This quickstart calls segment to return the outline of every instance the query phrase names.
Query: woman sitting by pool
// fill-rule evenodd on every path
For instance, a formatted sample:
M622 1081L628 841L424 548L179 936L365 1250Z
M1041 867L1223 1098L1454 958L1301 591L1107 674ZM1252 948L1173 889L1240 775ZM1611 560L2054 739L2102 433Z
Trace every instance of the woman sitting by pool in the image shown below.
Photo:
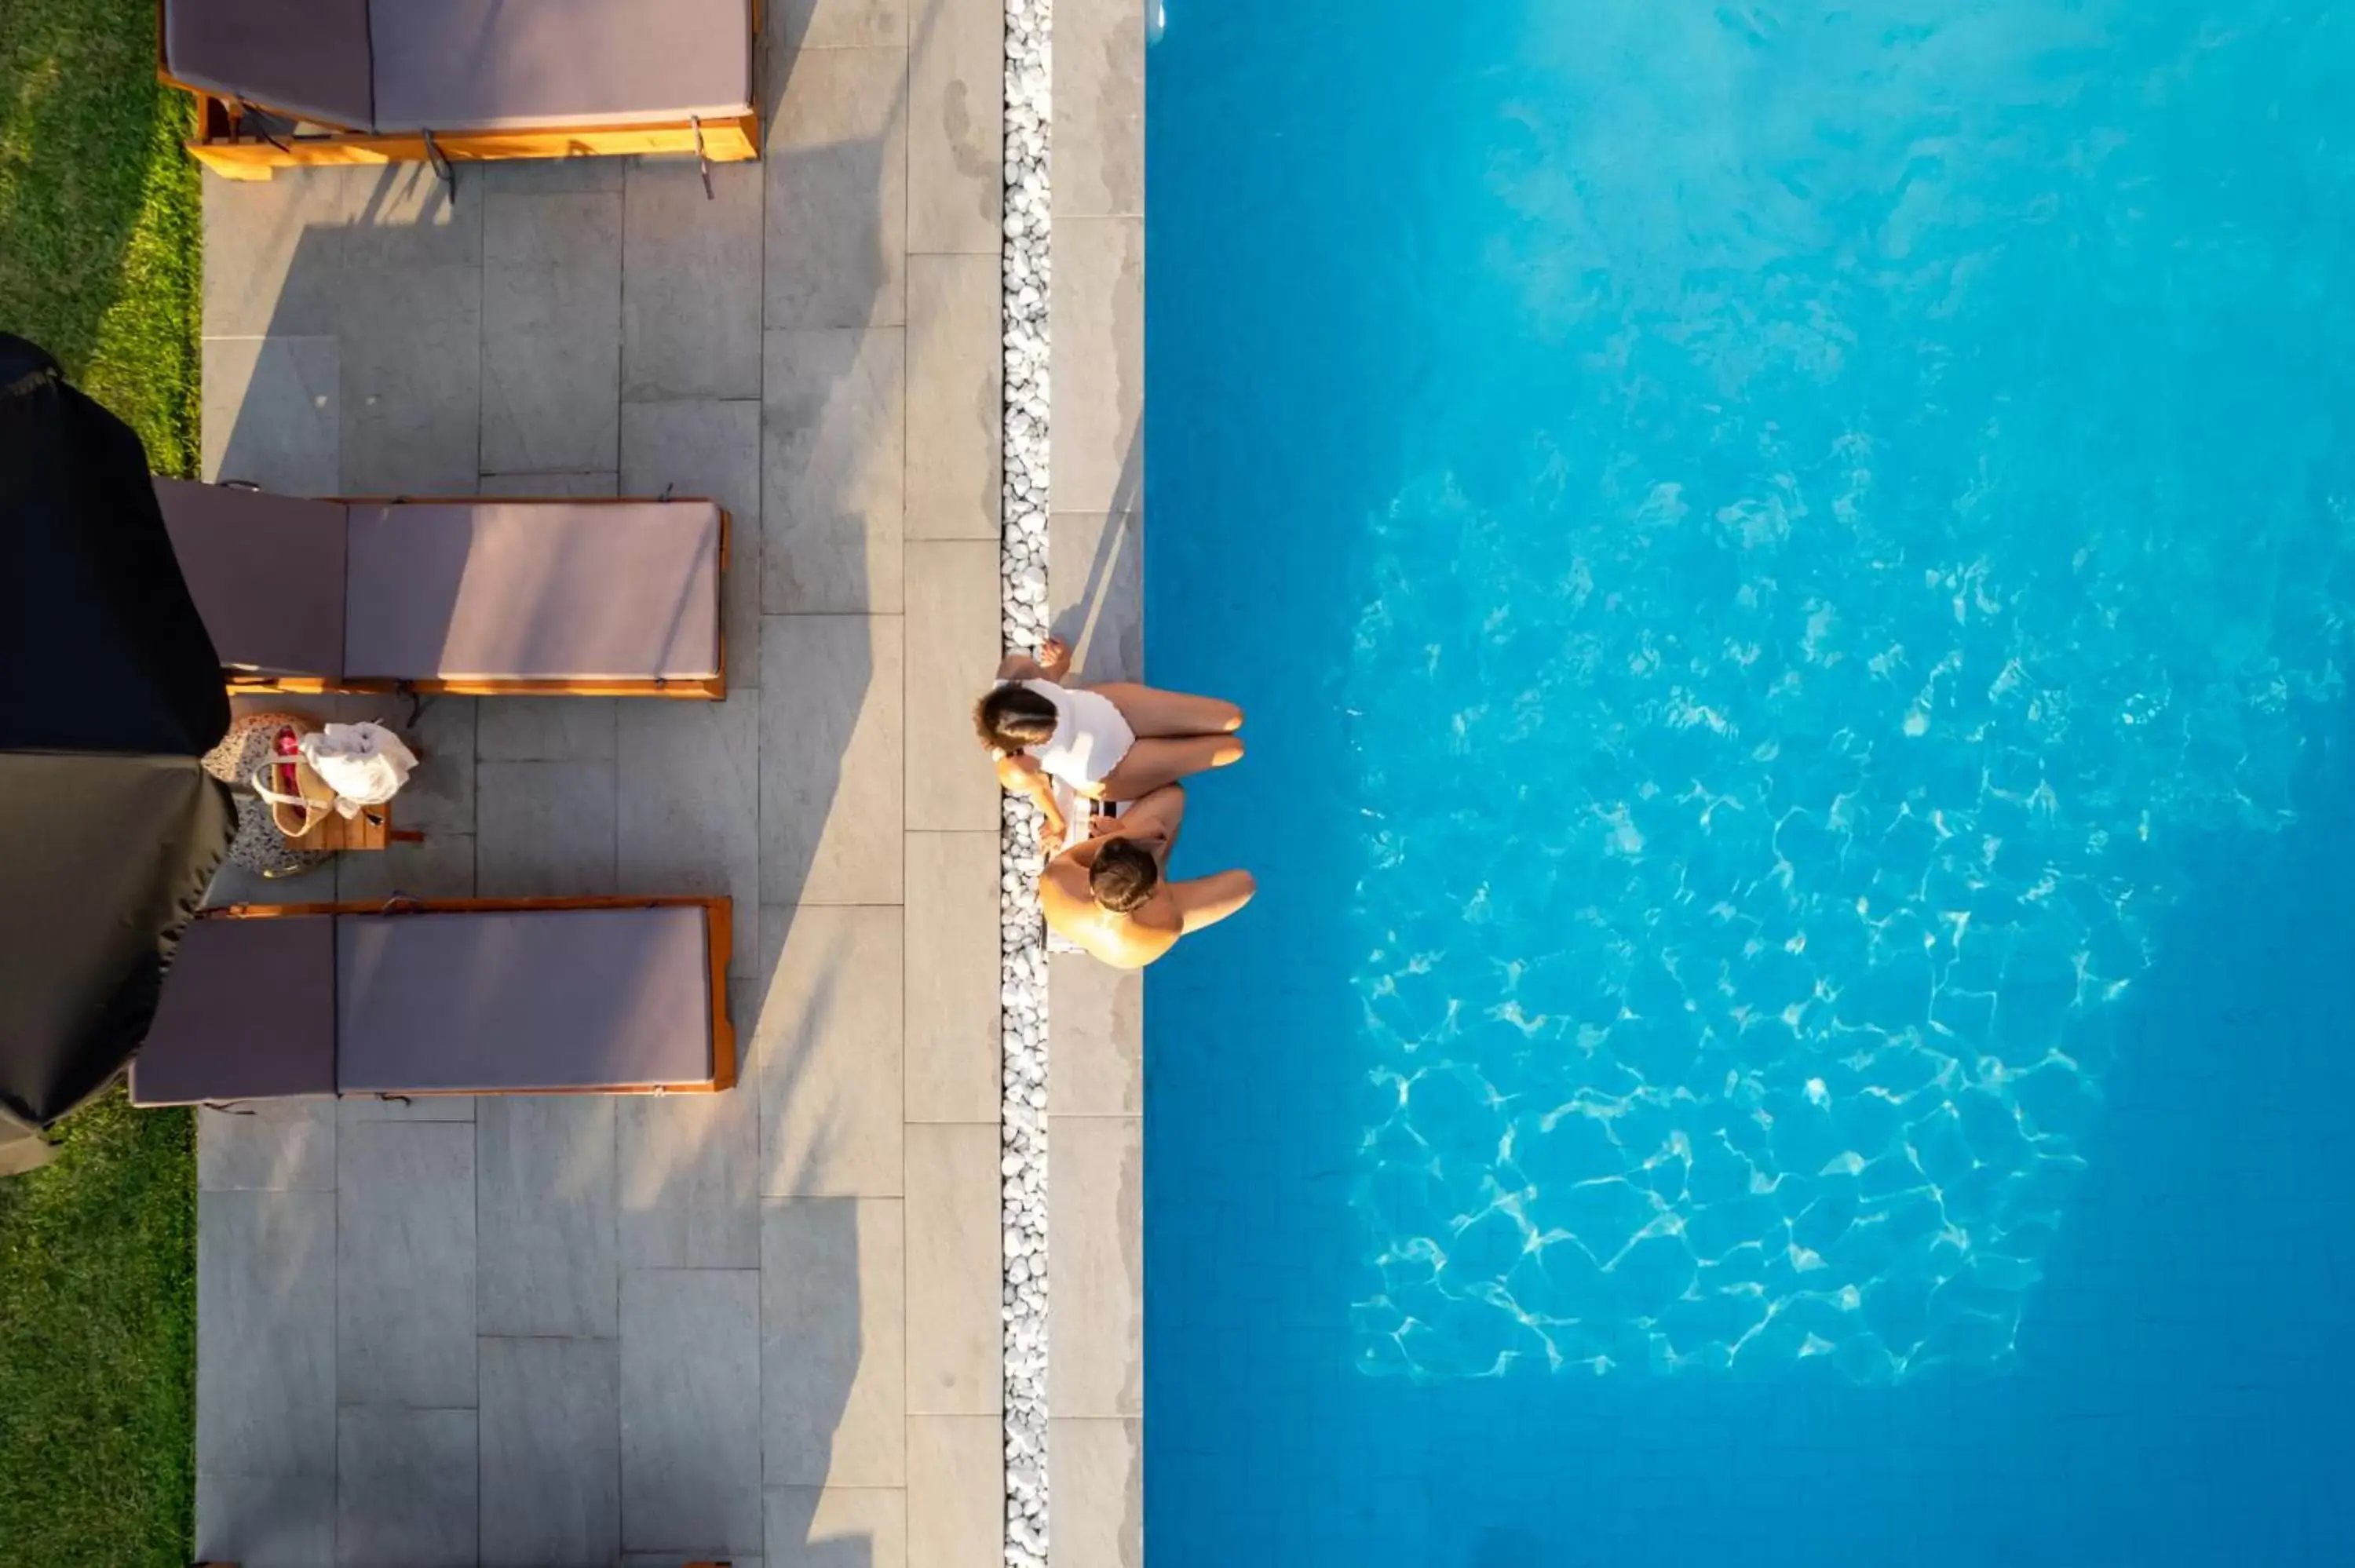
M995 751L1001 786L1032 800L1045 815L1050 846L1062 843L1068 824L1054 798L1053 779L1060 779L1083 798L1114 801L1132 801L1191 774L1233 763L1243 756L1241 709L1230 702L1124 683L1066 686L1071 652L1059 639L1042 643L1037 658L1010 655L998 671L997 683L976 705L975 720L981 739Z

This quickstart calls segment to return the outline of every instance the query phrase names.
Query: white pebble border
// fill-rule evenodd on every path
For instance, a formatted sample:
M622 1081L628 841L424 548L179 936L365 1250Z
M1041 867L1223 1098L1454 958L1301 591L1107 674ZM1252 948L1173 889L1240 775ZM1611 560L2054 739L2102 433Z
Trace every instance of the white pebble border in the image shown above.
M1002 1133L1004 1406L1006 1519L1004 1558L1009 1568L1046 1568L1048 1535L1046 1092L1048 960L1035 881L1041 864L1040 822L1035 807L1008 796L1004 802L1001 856L1003 1099ZM1002 551L1003 637L1008 650L1031 652L1048 634L1048 293L1050 279L1049 140L1051 122L1051 0L1006 0L1004 329L1004 430Z

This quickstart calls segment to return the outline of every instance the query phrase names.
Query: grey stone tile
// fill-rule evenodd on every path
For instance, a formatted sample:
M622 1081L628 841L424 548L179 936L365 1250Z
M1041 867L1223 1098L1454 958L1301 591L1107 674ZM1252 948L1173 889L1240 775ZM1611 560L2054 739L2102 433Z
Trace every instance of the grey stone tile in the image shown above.
M282 169L270 181L232 181L203 170L203 325L206 333L218 337L331 334L336 329L336 296L342 287L345 227L353 171L329 167Z
M342 1403L469 1408L476 1396L475 1324L475 1138L473 1127L451 1122L353 1120L337 1128L338 1180L336 1272L337 1397Z
M201 475L208 481L242 480L282 493L326 496L340 490L341 353L337 340L328 336L206 337L201 346Z
M396 1097L360 1095L338 1099L336 1107L340 1136L357 1124L382 1122L433 1122L471 1124L474 1119L475 1097L468 1095L421 1095Z
M1056 9L1052 90L1054 179L1051 198L1055 217L1142 215L1145 196L1146 6L1135 0L1062 0Z
M762 500L763 609L771 613L845 613L900 609L906 399L904 333L896 329L780 331L766 334Z
M1143 1468L1142 1422L1134 1418L1055 1418L1049 1422L1050 1492L1054 1508L1049 1568L1139 1568L1143 1562Z
M336 1179L335 1142L336 1102L331 1097L305 1097L251 1102L227 1108L199 1106L196 1114L199 1190L333 1190ZM269 1028L266 1018L257 1017L257 1028Z
M394 723L420 761L397 800L397 819L401 826L433 832L472 834L475 832L475 767L478 701L470 697L438 695L426 699L413 722ZM406 704L400 710L405 718Z
M767 173L764 323L772 328L891 326L904 322L908 185L907 48L889 48L784 49L772 53L767 68L776 105L768 122L763 164Z
M757 690L760 673L759 637L763 544L761 508L761 404L755 399L624 403L622 411L622 478L624 493L634 496L701 495L718 501L730 514L729 556L723 586L725 658L731 692Z
M1003 436L1002 371L1002 312L998 258L995 255L911 255L909 263L906 536L997 541L1000 530Z
M678 1552L624 1552L620 1559L623 1568L702 1568L709 1562L707 1556L693 1556ZM762 1568L762 1559L734 1552L725 1560L725 1568Z
M214 907L243 904L278 904L332 900L337 883L337 870L332 860L298 874L270 879L245 867L223 863L207 890L204 905Z
M728 895L733 899L733 949L729 959L730 973L751 974L758 945L760 714L753 703L642 700L626 703L620 711L618 779L618 885L634 893Z
M234 1476L198 1471L196 1483L196 1561L237 1564L241 1568L322 1568L335 1560L336 1485L330 1464L324 1459L322 1472L306 1476Z
M212 1192L198 1196L197 1417L197 1469L218 1475L331 1477L336 1397L336 1198L324 1192Z
M762 1105L761 1192L767 1196L897 1196L901 1189L902 1075L902 913L897 906L803 906L762 909L762 971L768 978L751 1045Z
M501 192L485 200L481 464L486 472L602 471L617 468L621 345L622 196L609 192L519 195Z
M600 697L515 695L499 697L484 705L477 713L476 754L481 761L612 762L617 755L618 698Z
M400 895L420 898L460 898L472 896L475 889L475 843L472 833L430 832L421 842L391 842L381 852L341 854L336 860L336 896L349 902L378 902ZM395 827L408 828L396 805Z
M615 1339L485 1339L481 1342L480 1447L480 1560L485 1568L549 1568L613 1562L620 1550L620 1453L619 1344Z
M340 327L340 491L352 495L464 495L473 493L479 472L483 274L478 266L389 267L350 283L343 294ZM357 230L346 245L359 246Z
M474 1409L407 1408L370 1405L342 1408L338 1420L336 1563L339 1568L473 1568L477 1562L478 1481L477 1414Z
M1050 958L1050 1008L1049 1013L1049 1109L1058 1115L1138 1115L1143 1110L1142 1051L1144 983L1141 971L1116 971L1079 954L1058 954Z
M621 1355L623 1545L631 1550L708 1552L719 1556L761 1549L761 1274L749 1270L629 1270L623 1278Z
M618 1234L623 1267L757 1267L759 1264L759 1168L760 1095L752 1075L750 1045L762 983L748 979L730 981L730 1010L737 1028L741 1063L738 1086L724 1093L624 1097L617 1106L619 1181ZM757 926L757 909L741 906L736 917L745 927Z
M1054 514L1048 531L1050 625L1054 633L1072 648L1075 672L1090 682L1143 681L1143 518L1136 511L1118 514Z
M531 498L572 497L610 497L618 494L618 474L610 470L599 472L559 472L487 474L481 476L477 493L487 497Z
M906 1493L899 1488L772 1488L767 1494L767 1562L780 1568L908 1568Z
M1050 1319L1049 1397L1050 1415L1129 1416L1142 1414L1142 1128L1139 1118L1055 1116L1049 1126L1055 1176L1050 1189L1049 1250Z
M1000 1021L999 834L994 831L908 834L905 919L905 1118L910 1121L996 1122L999 1118L1002 1053Z
M762 881L763 904L823 903L897 904L902 895L902 624L899 617L769 616L762 622Z
M623 192L630 171L638 162L635 158L608 155L584 155L551 158L507 159L481 164L477 168L486 194L552 194L576 192Z
M766 1201L762 1206L762 1446L767 1480L771 1486L900 1487L906 1479L906 1285L901 1204L894 1200L824 1199Z
M617 1333L616 1144L614 1100L606 1095L485 1096L476 1105L478 1264L476 1329L483 1335L612 1336Z
M485 896L594 895L615 893L616 771L608 762L485 762L479 765L479 830L476 858L478 885Z
M988 756L973 731L973 705L987 689L1001 660L999 547L992 541L922 541L908 546L905 714L906 826L918 831L990 831L998 828L1000 790Z
M837 48L905 45L909 36L909 0L777 0L771 12L776 50L783 53L801 48Z
M926 1568L994 1568L1001 1562L1002 1512L1005 1505L1002 1421L995 1415L911 1415L908 1434L907 1529L909 1560Z
M919 12L911 26L908 93L910 101L908 246L911 252L963 252L997 254L1002 239L1003 135L1005 13L999 0L912 0Z
M907 1396L911 1414L989 1414L1001 1409L999 1132L995 1123L921 1123L906 1128Z
M348 181L346 261L347 272L394 272L423 268L479 267L484 256L485 165L458 168L454 184L443 182L424 164L393 164L353 171Z
M633 163L628 173L623 277L623 397L629 399L758 397L762 370L759 342L762 311L763 174L758 164L713 164L709 197L693 160Z
M1138 504L1142 483L1141 413L1144 392L1144 227L1140 217L1059 219L1055 228L1054 287L1050 307L1051 396L1050 503L1055 512L1106 513L1130 510Z

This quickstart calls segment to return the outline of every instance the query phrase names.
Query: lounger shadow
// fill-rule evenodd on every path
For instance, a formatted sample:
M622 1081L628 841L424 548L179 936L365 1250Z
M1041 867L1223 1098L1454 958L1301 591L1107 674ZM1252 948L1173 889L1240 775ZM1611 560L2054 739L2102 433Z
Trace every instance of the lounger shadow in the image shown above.
M197 134L186 145L198 160L229 178L267 179L277 166L684 153L719 162L757 159L761 143L756 76L761 0L157 0L158 76L197 97Z
M735 1084L737 1052L725 989L733 911L727 897L602 897L229 906L207 911L189 926L165 986L153 1026L131 1069L133 1104L160 1106L299 1097L719 1092Z
M437 693L725 697L727 683L721 600L731 518L709 498L497 498L299 499L240 488L157 478L155 488L179 561L232 691L256 693Z

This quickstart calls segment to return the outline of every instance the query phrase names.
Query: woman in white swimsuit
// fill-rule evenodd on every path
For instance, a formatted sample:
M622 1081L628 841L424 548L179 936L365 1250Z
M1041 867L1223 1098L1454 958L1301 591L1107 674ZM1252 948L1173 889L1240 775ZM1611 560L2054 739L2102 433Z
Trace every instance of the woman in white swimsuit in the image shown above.
M1190 774L1231 764L1243 756L1241 709L1223 700L1164 691L1126 682L1066 686L1071 652L1060 641L1044 642L1036 659L1010 655L998 671L997 683L976 704L975 722L982 739L997 756L997 775L1004 789L1030 798L1046 816L1050 844L1060 843L1067 826L1054 798L1054 780L1061 780L1082 797L1112 801L1134 800Z

